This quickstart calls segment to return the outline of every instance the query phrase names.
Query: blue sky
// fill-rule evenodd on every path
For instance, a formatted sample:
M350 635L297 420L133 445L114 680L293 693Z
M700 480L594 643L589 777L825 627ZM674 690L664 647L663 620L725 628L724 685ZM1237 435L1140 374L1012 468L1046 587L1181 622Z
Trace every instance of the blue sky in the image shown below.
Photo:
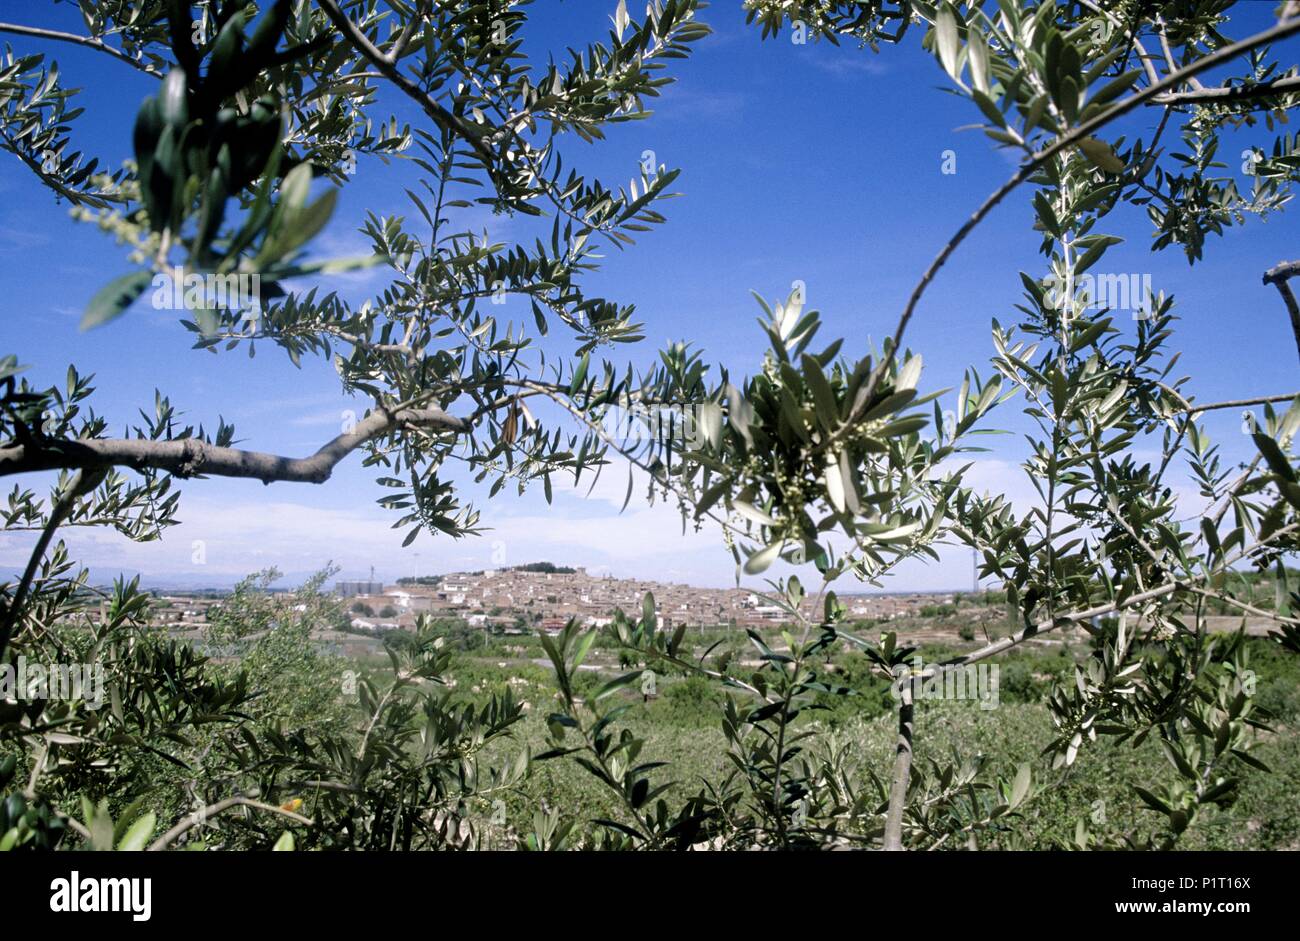
M958 129L979 119L972 105L942 90L947 78L915 38L882 52L758 38L734 2L719 2L703 16L716 32L673 70L677 78L648 120L618 127L596 146L572 141L565 158L611 184L633 178L644 150L683 172L674 188L686 195L664 205L669 221L626 252L612 254L587 287L636 306L648 337L639 361L670 340L689 340L736 374L754 371L765 347L749 291L782 298L799 279L824 320L822 337L844 336L850 352L890 332L916 279L951 233L1015 168L980 132ZM612 469L593 494L559 492L549 508L539 493L480 502L488 535L461 541L424 536L405 551L393 516L375 505L380 491L355 455L322 487L215 480L186 483L179 525L156 544L134 545L110 533L71 532L67 540L100 578L125 570L170 583L219 584L273 563L295 578L333 559L348 574L390 577L551 559L622 575L716 585L731 584L735 566L714 533L683 535L672 509L631 506L619 515L626 477ZM305 455L337 432L344 403L329 362L308 359L298 371L268 343L255 356L193 352L188 331L143 301L112 326L79 333L80 312L99 285L128 269L124 250L90 226L75 223L17 160L4 153L0 168L0 281L7 315L0 322L0 352L17 354L38 386L61 381L69 361L97 376L96 408L121 428L162 389L194 424L233 421L244 447ZM1150 273L1156 287L1177 295L1179 368L1202 401L1281 393L1297 387L1294 343L1276 291L1261 284L1263 269L1298 255L1295 219L1253 220L1207 245L1206 259L1190 269L1179 250L1150 253L1150 224L1140 212L1125 208L1106 227L1129 240L1106 255L1107 270ZM988 375L990 319L1015 322L1020 270L1043 272L1025 188L1000 207L946 266L920 306L907 343L925 356L924 388L955 386L971 363ZM6 36L15 49L56 57L66 82L84 87L77 145L112 166L130 155L130 123L153 80L88 50ZM412 214L402 190L413 180L408 169L363 159L318 247L327 254L353 254L366 244L355 232L366 211ZM602 37L614 2L543 0L532 7L533 51ZM1002 437L974 470L975 483L1027 501L1031 492L1018 469L1024 438ZM970 554L954 550L938 565L906 567L890 586L896 589L966 587L970 582ZM1236 413L1221 413L1208 426L1229 459L1251 453ZM1272 144L1263 125L1237 133L1223 156L1235 169L1242 149ZM356 274L327 284L357 302L384 282ZM1273 2L1246 4L1233 35L1267 26ZM528 235L526 222L484 216L479 222L501 241ZM995 413L991 425L1019 432L1028 428L1015 399ZM19 566L27 537L0 536L0 566ZM78 30L76 13L61 6L41 14L40 24ZM1157 112L1135 114L1124 130L1149 138ZM405 100L383 101L412 124L419 118ZM945 150L956 152L957 173L940 172ZM1300 45L1294 40L1274 52L1294 62ZM503 316L529 319L526 307L506 305ZM36 24L25 8L5 17ZM206 562L194 564L196 541L202 542Z

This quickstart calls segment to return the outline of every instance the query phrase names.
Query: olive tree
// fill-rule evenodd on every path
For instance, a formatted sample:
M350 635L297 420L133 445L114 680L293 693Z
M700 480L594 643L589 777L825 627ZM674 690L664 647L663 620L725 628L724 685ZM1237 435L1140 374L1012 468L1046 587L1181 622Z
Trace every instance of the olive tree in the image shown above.
M1168 825L1152 845L1172 845L1205 806L1230 800L1258 721L1240 643L1210 637L1204 615L1210 601L1277 622L1280 643L1300 648L1294 596L1262 610L1237 583L1243 567L1277 568L1297 547L1296 392L1270 396L1246 467L1227 467L1202 426L1207 411L1253 403L1200 403L1168 354L1174 298L1153 291L1131 337L1087 291L1087 273L1119 239L1098 230L1108 216L1136 206L1155 227L1153 251L1178 246L1195 262L1224 228L1282 208L1297 174L1297 141L1283 134L1251 164L1253 190L1244 194L1214 160L1221 133L1243 122L1281 122L1300 100L1295 70L1273 63L1268 47L1300 31L1290 4L1264 32L1232 40L1228 2L746 2L749 17L770 39L786 32L878 49L918 36L997 145L1017 152L1021 166L938 251L880 349L846 351L838 338L813 346L822 321L799 294L760 307L769 352L758 374L734 378L682 343L642 371L603 357L641 336L633 308L581 291L598 243L623 247L652 224L677 173L660 166L616 189L582 176L560 153L566 135L595 142L608 124L645 117L644 105L669 79L661 70L706 32L693 2L650 3L639 21L619 2L607 40L540 68L522 58L527 3L289 0L262 4L84 4L84 35L0 24L30 41L79 42L157 78L160 88L139 109L132 164L108 173L66 141L74 116L55 70L36 57L8 57L1 87L9 148L58 195L129 246L134 269L104 287L87 307L86 325L106 329L163 272L259 277L269 303L254 311L186 297L196 348L217 352L272 342L296 365L329 358L346 392L370 400L369 414L305 459L234 448L233 428L182 425L167 398L125 439L89 410L91 383L72 369L65 388L32 389L8 359L0 474L58 471L50 499L15 490L5 523L38 532L28 571L6 594L0 654L72 635L114 653L115 687L135 705L102 720L76 705L26 707L2 718L29 777L15 840L49 845L69 826L95 845L143 844L154 829L88 803L79 823L68 808L90 763L186 736L199 723L223 724L224 793L205 807L290 814L310 845L383 849L475 844L458 808L527 774L529 755L480 774L474 757L520 717L512 700L461 711L437 683L446 656L432 640L395 652L390 673L361 683L362 723L352 736L247 728L239 712L251 693L242 674L177 688L166 670L209 671L192 650L138 629L145 601L134 585L119 585L102 615L75 626L88 587L54 534L63 525L111 526L134 538L152 538L175 518L177 479L219 476L322 484L339 461L360 450L404 528L461 536L476 531L479 512L458 498L455 464L492 489L597 473L616 459L649 478L649 498L676 500L686 525L717 525L741 572L757 577L781 558L801 571L769 586L796 626L778 647L752 634L763 667L751 672L661 629L653 599L608 627L610 639L653 667L705 675L729 689L721 716L732 772L695 788L673 782L622 722L635 669L585 697L573 680L597 636L574 625L543 643L558 678L546 760L574 760L613 792L623 813L579 827L571 814L539 813L522 846L614 848L852 846L936 848L1007 830L1034 787L1029 769L988 769L972 758L914 766L915 684L995 656L1032 638L1116 615L1119 627L1051 700L1057 766L1073 764L1099 736L1160 740L1176 776L1167 787L1136 792ZM944 420L944 391L921 392L922 360L903 340L930 283L991 210L1015 193L1033 201L1046 270L1020 274L1026 302L992 325L991 371L966 370ZM849 630L837 586L880 583L898 564L956 542L977 550L983 577L1003 579L1019 630L951 661L918 669L894 633L871 639ZM818 697L842 693L817 660L843 643L862 650L897 693L897 752L890 768L851 768L841 744L806 720ZM370 215L362 224L373 251L364 259L306 260L303 249L333 214L334 189L310 200L314 176L345 186L359 161L409 161L423 176L408 198L425 225ZM1023 466L1042 500L1027 512L964 485L962 457L992 411L1014 396L1037 428ZM549 236L507 250L456 224L473 207L550 217ZM294 282L360 265L387 265L392 283L361 307ZM668 404L690 422L691 434L611 435L608 418ZM1192 475L1213 509L1189 526L1169 484L1179 466ZM527 296L533 323L501 323L484 305L503 292ZM378 113L377 89L419 105L419 127ZM1159 114L1151 140L1115 136L1134 113ZM1298 320L1286 263L1268 270L1293 323ZM250 817L220 833L230 843L270 838ZM558 363L533 340L554 328L572 340ZM1078 846L1140 841L1079 826ZM1197 77L1219 66L1245 73L1208 88ZM168 846L194 826L182 820L153 842ZM1134 457L1138 444L1160 451L1155 464Z
M541 395L588 408L593 397L638 397L640 380L605 369L600 393L593 350L640 338L633 307L584 292L581 277L596 266L598 246L627 247L635 235L664 220L658 209L678 172L658 165L615 189L585 175L564 151L565 140L596 143L610 125L647 117L646 105L670 79L664 68L706 33L692 0L653 4L637 19L618 3L607 39L543 64L529 62L520 48L529 27L529 3L358 2L85 2L82 33L1 23L24 49L78 43L152 77L158 88L139 107L131 138L135 159L112 171L72 144L79 110L47 52L6 53L0 80L4 146L57 196L128 248L130 269L93 295L82 326L106 329L162 276L172 280L197 349L214 352L274 343L295 366L314 359L337 372L343 392L371 403L361 420L305 458L234 448L235 429L214 416L190 426L161 394L127 437L113 437L93 406L92 381L70 367L66 387L36 388L25 380L16 355L3 360L0 476L57 471L49 498L18 487L5 508L6 528L37 533L26 571L6 589L0 620L0 658L60 650L75 621L80 646L110 662L112 707L101 715L77 703L4 705L5 786L20 768L27 785L12 797L4 830L23 843L49 843L48 830L71 826L96 845L115 845L128 835L95 805L77 822L75 801L91 767L115 768L141 748L183 765L200 757L193 730L206 723L226 726L225 750L244 783L201 809L276 808L255 795L293 795L311 785L321 804L317 821L329 845L407 847L467 839L454 819L433 813L522 775L527 761L479 776L474 755L519 717L519 705L507 700L464 714L436 687L447 657L429 632L394 656L390 677L357 681L365 718L357 741L311 740L297 732L248 742L242 709L253 694L244 675L218 679L191 648L145 630L148 599L133 582L118 584L93 618L87 580L55 537L62 526L105 526L138 540L158 538L177 517L176 481L224 476L271 482L324 483L340 461L361 450L411 541L424 528L454 537L476 532L477 510L461 501L448 469L457 463L493 485L541 483L603 463L603 447L590 432L566 432L539 421L527 400ZM373 247L365 258L313 260L305 249L333 215L339 186L382 161L418 170L419 184L406 192L412 215L356 220ZM361 266L382 266L392 275L388 286L360 307L304 284ZM508 247L472 230L482 211L548 218L548 237ZM500 322L488 301L512 294L528 300L529 322ZM567 357L549 362L535 341L550 331L565 331ZM416 105L423 118L415 128L383 110L398 98ZM104 794L131 797L131 775L117 774ZM184 820L158 840L168 846L191 829ZM313 179L327 185L313 200Z
M719 512L749 573L763 572L777 556L816 568L815 605L798 577L774 580L770 597L803 627L778 649L750 633L764 667L748 676L689 648L683 631L659 632L651 599L635 620L621 614L611 631L662 669L703 673L736 690L723 719L734 772L674 806L664 801L653 764L634 764L642 742L616 726L623 710L580 703L568 686L589 640L571 630L551 646L565 705L553 724L554 754L576 754L625 801L629 817L617 826L622 845L664 845L697 840L715 846L849 845L935 848L1011 830L1016 809L1034 793L1030 765L998 777L968 757L914 768L915 689L1051 632L1081 628L1095 634L1099 651L1050 694L1052 768L1068 767L1096 739L1158 740L1173 770L1168 784L1133 783L1134 795L1164 821L1147 835L1093 830L1080 819L1074 846L1172 847L1205 807L1232 801L1243 765L1265 768L1249 751L1261 723L1240 638L1211 637L1205 618L1211 603L1275 623L1274 639L1297 652L1297 602L1282 562L1300 547L1300 492L1293 447L1300 420L1300 393L1288 389L1264 398L1202 403L1168 351L1176 302L1162 291L1131 299L1136 336L1117 326L1116 311L1086 275L1120 239L1103 231L1106 218L1136 206L1154 226L1153 252L1177 246L1193 264L1223 229L1283 208L1300 169L1300 141L1282 132L1249 162L1253 188L1243 193L1214 158L1223 131L1242 124L1283 124L1300 101L1298 70L1275 62L1268 47L1300 31L1300 9L1282 4L1277 25L1241 39L1227 37L1231 4L859 2L793 3L750 0L745 7L765 36L852 40L874 51L919 34L958 94L971 100L993 145L1019 153L1020 166L949 239L917 283L879 359L833 363L839 343L813 356L803 351L817 319L794 304L771 311L772 350L762 374L725 391L726 424L663 476L697 516ZM934 438L918 436L925 420L894 415L914 405L919 356L898 363L904 333L941 267L999 203L1023 187L1034 208L1046 270L1019 274L1026 293L1009 326L992 322L992 378L963 377L948 430L934 405ZM872 582L900 559L929 553L943 540L976 550L981 577L1002 579L1018 630L944 663L921 667L893 632L871 640L848 631L832 583L848 575ZM892 769L847 775L844 751L799 718L836 687L816 657L835 642L860 646L897 691L898 741ZM987 410L1015 396L1035 427L1023 465L1040 503L1020 513L1001 495L979 495L936 466ZM1203 426L1208 411L1263 405L1265 418L1251 429L1257 456L1241 467L1228 466ZM1298 266L1265 264L1264 285L1276 285L1300 346L1300 319L1288 281ZM1171 485L1179 468L1194 482L1209 509L1189 520ZM1258 608L1242 571L1275 569L1277 604ZM1150 139L1114 136L1114 123L1137 111L1158 112ZM1217 65L1245 72L1208 88L1196 77ZM1116 616L1119 628L1107 635L1096 624ZM1159 452L1154 463L1134 456L1139 447ZM601 701L634 672L598 692Z

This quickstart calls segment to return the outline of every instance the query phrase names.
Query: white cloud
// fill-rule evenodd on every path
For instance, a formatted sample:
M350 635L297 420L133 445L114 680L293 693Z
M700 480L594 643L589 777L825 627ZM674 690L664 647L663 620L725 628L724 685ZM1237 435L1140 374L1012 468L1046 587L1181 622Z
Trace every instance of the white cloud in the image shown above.
M305 573L332 561L349 573L364 574L373 565L381 576L486 568L542 560L599 566L619 575L660 575L669 565L697 573L695 580L717 585L731 567L716 535L681 531L681 516L670 506L647 507L634 499L627 512L619 516L603 480L592 503L603 512L580 519L571 515L582 497L556 492L557 507L536 509L540 495L523 515L495 514L496 504L484 508L484 535L462 539L423 535L409 548L401 548L406 531L391 528L398 515L381 509L368 497L354 508L331 508L293 501L217 501L193 488L181 498L180 522L155 542L135 543L111 531L66 529L60 533L74 557L102 574L119 571L138 572L161 579L220 584L272 564L287 573ZM35 533L0 533L0 566L15 569L24 565ZM699 564L714 561L701 580Z
M816 50L821 53L811 60L819 70L837 77L852 77L865 75L878 76L886 73L891 70L884 61L876 56L865 54L863 50L856 48L848 50L822 45Z
M272 564L292 576L301 576L331 561L342 567L344 576L365 576L373 565L379 577L490 568L542 560L586 566L593 573L720 586L734 584L735 567L716 524L683 527L675 502L645 504L645 476L637 471L627 511L620 513L628 485L624 467L608 467L592 489L585 478L576 489L556 481L553 505L546 505L537 486L518 502L507 497L480 505L484 535L457 540L424 534L409 548L401 548L406 531L391 528L398 517L372 502L379 493L363 478L355 486L356 501L340 507L309 502L324 490L283 488L276 491L293 499L257 499L256 492L235 490L235 499L220 500L200 484L190 484L181 500L180 523L152 543L134 543L111 531L66 529L60 533L74 557L94 570L97 581L123 571L190 585L221 585ZM962 546L944 546L938 563L917 560L901 565L885 586L892 590L966 589L972 582L971 552ZM978 492L1003 493L1019 516L1041 502L1017 462L995 458L979 458L966 473L966 483ZM16 570L25 564L35 533L0 533L0 566ZM1203 506L1204 502L1190 485L1175 487L1181 510ZM847 578L835 587L844 594L869 588ZM765 577L784 576L796 570L779 562ZM744 578L744 584L759 585L764 579Z

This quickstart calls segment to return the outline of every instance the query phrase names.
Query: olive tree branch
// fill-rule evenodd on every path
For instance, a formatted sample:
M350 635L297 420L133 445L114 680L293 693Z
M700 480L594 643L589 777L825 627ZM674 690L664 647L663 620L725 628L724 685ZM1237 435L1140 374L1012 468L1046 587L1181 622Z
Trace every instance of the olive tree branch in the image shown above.
M345 35L350 43L401 91L417 103L438 126L454 132L473 147L488 169L496 162L496 155L463 119L453 114L426 94L403 74L393 58L378 49L339 7L335 0L318 0L319 5L329 18Z
M147 847L147 851L160 851L165 849L179 837L207 819L233 807L242 806L278 814L306 826L313 826L311 819L290 811L243 796L234 796L215 803L186 816L183 820L167 831Z
M1300 305L1288 282L1289 278L1300 273L1300 261L1284 262L1265 272L1263 280L1265 284L1274 284L1277 288L1289 313L1291 324L1297 345L1297 351L1300 352Z
M90 467L81 469L74 477L68 488L53 505L47 523L34 547L25 570L0 622L0 658L3 656L21 612L37 570L57 529L73 510L76 502L81 496L97 487L107 474L107 467Z
M1103 7L1098 5L1090 0L1078 0L1080 5L1102 16L1115 26L1121 29L1129 40L1132 47L1138 51L1138 59L1142 66L1150 83L1155 84L1160 81L1159 75L1151 61L1152 56L1146 50L1137 34L1137 28L1126 27L1118 17Z
M883 839L883 849L887 851L902 851L902 826L910 777L913 749L913 726L914 710L911 683L903 683L900 692L898 719L898 734Z
M30 156L18 141L5 132L0 131L0 146L14 154L36 174L44 184L74 205L87 205L98 208L105 208L112 203L125 203L122 197L109 194L93 193L83 193L66 185L53 173L46 172L41 163Z
M894 330L892 346L869 378L864 402L869 402L889 363L896 355L907 327L924 293L939 271L970 233L1015 189L1030 178L1046 161L1158 95L1183 83L1193 76L1258 47L1300 32L1300 16L1283 21L1271 28L1224 47L1173 73L1118 103L1109 109L1080 124L1031 156L1014 175L986 199L943 247L916 284ZM1300 311L1295 311L1293 318L1297 324L1297 338L1300 345Z
M163 77L156 69L135 59L118 49L97 38L82 36L70 33L10 23L0 23L0 32L4 32L82 45L110 55L143 72L157 78Z
M1170 73L1177 71L1178 65L1174 58L1167 34L1167 26L1163 17L1157 13L1156 20L1159 42ZM1196 78L1192 77L1188 83L1192 91L1200 90L1204 87Z
M1233 499L1239 491L1249 480L1260 460L1260 455L1256 454L1241 475L1228 487L1223 496L1223 503L1213 517L1212 522L1216 529L1220 524L1227 511L1232 505Z
M1183 398L1184 406L1173 410L1172 414L1197 413L1208 411L1243 407L1284 402L1289 402L1300 396L1300 392L1226 401L1206 404L1192 403Z
M1148 104L1168 105L1232 102L1275 96L1291 92L1300 92L1300 76L1291 76L1268 81L1238 85L1196 89L1161 95L1151 100Z
M329 479L335 466L350 453L375 438L402 427L430 427L446 431L465 432L472 422L448 414L440 408L423 408L376 409L351 430L332 439L309 457L295 458L214 445L193 438L164 441L141 439L64 439L11 444L0 448L0 477L18 473L66 468L103 469L116 465L163 470L184 478L196 475L259 479L268 484L275 481L321 483Z
M1053 619L1040 621L1013 634L990 643L972 652L942 661L939 666L969 665L999 654L1033 637L1064 627L1167 596L1179 591L1201 593L1208 590L1190 580L1176 579L1146 591L1089 608L1062 614ZM1249 550L1242 552L1234 559L1221 565L1219 569L1225 569L1248 556L1259 548L1258 544ZM1297 530L1300 524L1292 524L1275 532L1269 539ZM930 675L931 668L923 673L922 677Z

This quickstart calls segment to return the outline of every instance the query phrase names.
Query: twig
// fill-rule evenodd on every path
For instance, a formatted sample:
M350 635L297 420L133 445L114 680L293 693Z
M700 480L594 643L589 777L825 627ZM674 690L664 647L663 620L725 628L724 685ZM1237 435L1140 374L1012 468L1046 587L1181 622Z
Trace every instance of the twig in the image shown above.
M1289 617L1276 612L1258 608L1224 593L1211 589L1192 586L1188 590L1203 597L1215 599L1249 614L1286 624L1300 625L1300 619Z
M1259 397L1255 398L1225 401L1207 404L1187 403L1185 399L1185 407L1174 409L1171 414L1193 413L1274 403L1290 401L1300 396L1300 392Z
M293 812L243 796L235 796L220 801L190 814L148 846L146 851L159 851L167 848L169 844L194 827L205 821L210 817L236 806L243 806L281 815L305 826L312 826L314 822L310 819Z
M1167 28L1163 16L1157 15L1156 20L1160 45L1170 72L1177 72L1178 66L1173 55L1167 36ZM1200 82L1194 77L1190 79L1189 84L1193 90L1199 90L1203 88Z
M1041 621L1013 634L995 641L970 653L951 658L938 664L943 667L971 664L989 658L1018 645L1028 639L1064 627L1084 622L1093 618L1182 591L1201 593L1204 589L1190 581L1173 580L1160 586L1129 596L1121 601L1112 601L1086 609L1059 615L1054 619ZM1260 549L1261 543L1240 553L1220 566L1220 570L1226 570ZM1271 534L1269 540L1288 534L1296 529L1300 524L1292 524ZM935 667L931 666L920 674L920 678L927 678L932 675Z
M39 751L33 763L28 783L23 793L26 800L30 802L36 797L36 787L48 755L50 740L48 733L42 739Z
M472 146L483 161L487 169L491 170L497 159L496 154L465 121L447 110L427 95L404 75L393 59L379 50L338 6L335 0L318 0L319 5L329 18L345 35L351 44L400 90L418 104L438 126L451 130Z
M0 130L0 146L14 154L38 176L45 185L74 205L87 205L96 208L106 208L115 203L123 203L127 201L121 197L92 192L82 192L71 188L58 179L56 175L45 171L40 161L35 160L23 147L20 143L8 134Z
M1172 581L1156 588L1130 596L1122 602L1112 602L1058 616L1053 620L1039 622L1013 634L995 641L970 653L942 661L938 666L968 665L988 658L1020 644L1025 640L1051 631L1057 628L1087 621L1094 617L1111 613L1117 610L1160 598L1188 588L1187 584L1181 581Z
M3 657L40 563L57 529L73 510L77 499L97 487L107 474L106 466L80 470L72 480L68 489L53 505L48 521L31 554L26 568L0 623L0 659Z
M1123 30L1133 48L1138 49L1138 58L1149 80L1153 84L1160 82L1159 74L1149 60L1150 56L1138 37L1136 28L1125 27L1121 20L1113 14L1090 0L1079 0L1080 5L1092 10Z
M72 817L61 813L57 815L68 827L74 831L86 841L89 842L91 838L90 832L83 824Z
M5 32L71 43L85 46L110 55L153 77L161 79L162 75L157 70L98 39L64 32L9 23L0 23L0 32Z
M1213 527L1217 530L1228 509L1232 506L1233 498L1244 484L1249 480L1260 460L1260 455L1256 454L1243 472L1224 493L1223 502L1219 509L1212 517Z
M934 259L914 288L896 327L891 348L873 372L867 386L864 401L870 401L889 362L896 356L907 326L922 296L939 271L969 234L1007 195L1032 176L1037 169L1053 156L1074 145L1097 130L1164 92L1181 84L1191 77L1255 48L1300 32L1300 17L1295 17L1240 41L1221 48L1133 95L1076 127L1033 155L1012 177L987 198L970 218L962 225ZM1294 315L1300 324L1300 310ZM1300 327L1296 329L1300 344Z

